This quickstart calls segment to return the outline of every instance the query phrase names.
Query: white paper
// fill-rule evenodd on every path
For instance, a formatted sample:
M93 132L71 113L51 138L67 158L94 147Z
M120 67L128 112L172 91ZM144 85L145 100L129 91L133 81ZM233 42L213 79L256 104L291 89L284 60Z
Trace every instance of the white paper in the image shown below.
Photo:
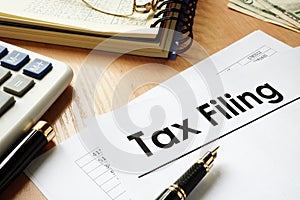
M187 155L177 161L170 164L141 178L137 177L152 169L192 150L213 139L225 134L295 98L300 94L295 85L300 85L297 79L299 58L299 49L284 54L279 52L286 51L289 47L265 35L261 32L256 32L214 55L208 60L201 62L162 84L163 87L157 87L133 101L127 107L130 120L138 125L127 133L115 118L123 110L110 113L97 117L100 127L96 126L95 119L90 119L89 130L82 130L80 135L73 137L36 160L26 171L29 176L45 195L48 199L63 199L67 198L80 199L146 199L153 199L166 187L176 180L192 163L196 161L203 152L203 148ZM247 91L255 93L255 88L267 83L283 94L284 99L276 104L268 103L266 98L262 98L264 102L228 120L220 115L216 120L224 120L219 126L212 127L210 123L200 116L196 107L208 102L213 96L225 94L220 92L230 93L233 97ZM246 131L252 132L251 127L270 117L268 116L226 137L219 143L223 152L224 160L218 158L212 171L201 184L208 184L202 188L198 187L190 199L199 199L199 193L205 198L225 197L221 190L218 195L214 190L220 190L235 184L230 178L222 178L212 172L221 173L226 177L226 166L221 165L223 161L231 168L231 163L226 162L236 157L230 153L234 147L237 152L246 144L231 142L235 135L244 135ZM130 141L125 137L141 129L144 133L156 131L168 126L171 130L171 125L175 123L183 125L185 119L188 119L188 127L201 130L201 134L188 134L192 139L182 140L182 131L178 130L175 134L181 142L166 150L158 148L148 139L146 143L154 155L147 157L135 141ZM215 75L221 81L223 88L215 93L207 84L207 80L198 77L206 73L212 63L216 66ZM156 124L147 119L149 108L159 105L166 112L165 120ZM137 160L126 160L126 158L107 151L112 146L128 154L137 155L140 163L134 162ZM104 143L99 142L99 138L91 138L88 134L99 131L99 127L104 134L96 136L108 141ZM192 95L193 101L178 101L177 95ZM253 142L244 157L258 153ZM186 92L184 87L177 85L182 78L188 83L190 91ZM167 152L168 158L155 160L160 152ZM262 133L251 140L258 140L267 143ZM250 57L264 58L250 63L246 59ZM117 159L111 156L116 156L120 159L125 159L124 166L120 166ZM242 189L248 188L254 182L248 182L244 185L238 185ZM212 181L221 183L214 188L210 185ZM251 165L242 167L246 170L253 169ZM282 111L274 112L275 116L281 115ZM234 68L228 68L228 66L235 66L235 62L240 64ZM207 194L202 189L212 189ZM93 161L90 157L98 159L99 163ZM280 136L273 142L280 142ZM143 163L149 163L144 170ZM257 189L257 194L261 194L261 190ZM226 192L235 194L234 190ZM154 158L156 164L151 163ZM239 173L246 173L240 169ZM224 69L233 69L220 72ZM234 165L240 161L235 160ZM263 126L261 130L267 130ZM206 147L216 146L213 144ZM214 177L211 181L209 177ZM277 199L282 199L279 195ZM279 151L278 156L282 155ZM260 159L259 163L264 160ZM243 199L247 198L246 194Z

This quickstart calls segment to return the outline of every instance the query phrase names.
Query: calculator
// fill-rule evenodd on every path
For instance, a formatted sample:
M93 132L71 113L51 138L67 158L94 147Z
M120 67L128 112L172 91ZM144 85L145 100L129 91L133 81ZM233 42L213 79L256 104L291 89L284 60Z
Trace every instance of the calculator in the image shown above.
M71 82L73 75L71 68L62 62L56 60L10 44L0 41L0 159L18 139L24 136L27 131L32 127L55 101Z

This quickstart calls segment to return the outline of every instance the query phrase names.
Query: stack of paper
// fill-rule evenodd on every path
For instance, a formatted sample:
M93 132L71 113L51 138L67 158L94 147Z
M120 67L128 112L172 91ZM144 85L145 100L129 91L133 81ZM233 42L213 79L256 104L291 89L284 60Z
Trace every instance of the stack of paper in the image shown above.
M153 200L182 174L206 151L220 144L219 155L211 171L191 194L190 199L300 199L298 188L300 184L300 163L297 158L300 153L300 135L299 118L300 102L299 75L300 49L294 49L257 30L243 39L177 75L117 110L103 115L85 119L87 125L79 134L41 156L27 168L26 173L45 195L49 199L58 199ZM169 144L173 141L174 143L165 148L159 147L158 143ZM231 107L224 107L220 100L222 97ZM229 114L225 116L220 111L221 106ZM207 115L211 116L213 120L207 120ZM168 136L175 136L171 141ZM194 133L196 129L201 133ZM156 138L155 133L161 136Z
M268 22L276 24L300 33L300 2L297 0L229 0L228 7L238 11L257 18Z

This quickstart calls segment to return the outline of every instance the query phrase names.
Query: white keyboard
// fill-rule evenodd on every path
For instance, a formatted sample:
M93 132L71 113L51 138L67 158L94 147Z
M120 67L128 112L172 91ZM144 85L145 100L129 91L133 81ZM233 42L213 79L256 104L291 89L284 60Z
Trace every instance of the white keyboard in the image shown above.
M24 135L39 119L55 101L71 82L73 76L73 72L66 64L50 58L0 41L0 159L9 148L18 139Z

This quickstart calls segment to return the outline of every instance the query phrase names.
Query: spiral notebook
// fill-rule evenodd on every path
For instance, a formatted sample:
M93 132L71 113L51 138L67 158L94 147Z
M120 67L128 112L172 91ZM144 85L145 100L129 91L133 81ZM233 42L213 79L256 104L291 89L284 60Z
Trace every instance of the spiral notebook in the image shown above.
M4 37L55 44L69 46L132 54L154 57L174 58L178 54L188 49L191 44L193 36L192 31L193 20L195 15L197 0L172 0L158 1L157 6L157 10L146 13L139 13L135 12L130 16L117 16L103 13L95 10L88 6L81 0L14 0L14 4L9 0L0 0L0 36ZM90 0L101 4L107 7L111 6L115 13L123 9L129 7L134 0ZM137 5L148 3L149 0L136 0Z

